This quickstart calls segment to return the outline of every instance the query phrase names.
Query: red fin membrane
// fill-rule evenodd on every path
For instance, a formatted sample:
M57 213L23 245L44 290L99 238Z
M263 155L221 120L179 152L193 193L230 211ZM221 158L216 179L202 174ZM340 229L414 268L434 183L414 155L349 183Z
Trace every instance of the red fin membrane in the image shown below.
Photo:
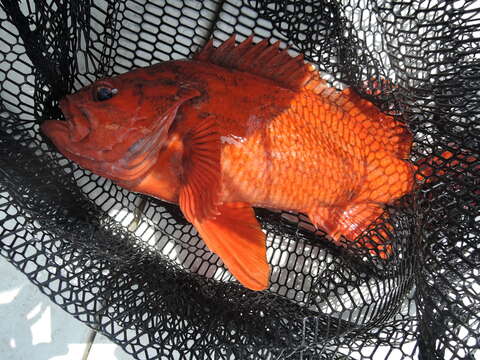
M355 240L359 236L380 216L384 213L384 208L376 204L366 203L368 204L357 204L346 208L339 216L336 231L351 241Z
M335 211L331 211L331 209L327 207L320 207L314 211L309 213L309 218L316 228L324 231L336 241L338 241L340 236L333 236L337 228L338 215L340 215Z
M337 208L322 208L308 215L314 225L326 231L335 241L339 241L342 235L348 240L353 242L373 223L383 214L384 210L382 206L372 203L366 203L362 204L356 204L345 209ZM357 245L372 249L376 249L371 252L377 254L382 258L388 257L391 253L391 245L385 246L382 240L376 236L371 237L372 242Z
M217 48L215 48L210 40L205 47L198 53L194 56L193 60L209 62L224 67L250 73L274 81L280 85L295 90L303 87L312 77L312 72L310 66L304 63L302 54L296 57L289 56L287 49L281 50L278 42L271 46L266 39L257 44L253 44L253 37L251 36L237 46L235 42L235 35L234 35Z
M193 221L194 225L210 250L218 255L226 265L229 270L242 285L252 290L263 290L268 287L270 270L266 258L266 249L265 236L260 227L254 215L253 209L248 204L240 203L227 203L218 207L220 214L213 218L200 221Z
M179 195L179 203L181 210L189 222L199 221L214 216L218 213L217 206L219 201L221 181L220 154L220 138L215 121L211 119L207 119L202 121L185 136L184 141L183 170L182 183Z
M254 215L253 209L247 204L239 203L219 204L221 187L220 148L219 136L216 123L210 118L199 123L199 125L186 135L184 141L184 156L182 184L180 189L179 200L180 207L187 220L193 224L211 251L215 252L223 261L233 275L246 287L253 290L263 290L268 287L269 273L269 267L266 261L266 252L265 237Z
M340 107L354 118L360 116L356 120L362 122L378 146L396 157L407 160L411 152L412 136L405 125L394 118L381 112L375 105L360 96L350 88L340 92L322 79L313 65L304 63L303 56L291 57L286 49L281 50L278 42L271 45L266 39L254 45L252 35L237 46L235 42L235 34L216 49L213 45L213 41L209 41L205 47L194 56L194 60L207 62L231 69L247 72L274 81L280 85L293 90L304 88L328 99L333 104Z

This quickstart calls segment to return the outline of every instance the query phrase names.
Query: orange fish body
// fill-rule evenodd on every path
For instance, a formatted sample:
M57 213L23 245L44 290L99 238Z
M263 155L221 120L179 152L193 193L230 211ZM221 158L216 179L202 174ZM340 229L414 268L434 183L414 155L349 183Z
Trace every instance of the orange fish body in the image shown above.
M404 126L349 89L340 92L330 87L300 58L291 58L287 53L264 41L256 45L249 39L237 46L233 37L218 48L208 45L191 61L173 61L138 70L98 83L72 96L61 105L70 126L54 121L45 122L43 129L66 156L100 175L109 177L125 188L178 204L186 217L196 228L210 249L221 257L229 269L243 285L256 291L268 287L269 268L266 259L265 237L253 213L252 206L306 212L313 223L324 230L336 241L342 236L353 241L383 212L383 206L413 190L415 167L407 162L411 145L411 136Z

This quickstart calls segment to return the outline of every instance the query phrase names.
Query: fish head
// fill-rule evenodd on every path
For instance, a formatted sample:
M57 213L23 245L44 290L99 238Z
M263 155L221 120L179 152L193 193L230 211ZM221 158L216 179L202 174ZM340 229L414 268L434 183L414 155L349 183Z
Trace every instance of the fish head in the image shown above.
M139 182L142 178L155 163L158 153L167 140L170 127L176 116L178 108L189 99L199 96L200 91L191 86L177 83L173 73L166 71L144 71L138 70L112 78L99 80L75 93L60 100L59 105L66 120L47 120L42 125L42 130L52 141L61 153L81 166L97 174L111 179L124 186Z

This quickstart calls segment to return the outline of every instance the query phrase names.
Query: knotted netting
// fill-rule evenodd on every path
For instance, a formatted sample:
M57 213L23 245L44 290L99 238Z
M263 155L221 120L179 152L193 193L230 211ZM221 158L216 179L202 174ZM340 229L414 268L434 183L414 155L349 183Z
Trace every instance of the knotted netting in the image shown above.
M480 68L480 5L474 1L240 1L76 1L0 0L0 253L21 271L55 303L87 325L98 330L138 359L200 359L219 358L296 359L473 359L480 356ZM129 192L65 159L38 129L43 120L63 117L57 103L64 95L80 89L95 80L164 61L188 58L212 38L219 44L236 33L238 42L253 34L256 40L278 40L319 68L324 78L337 88L351 87L388 113L405 122L415 137L410 161L421 166L428 179L419 183L414 192L388 207L385 215L364 234L362 241L386 235L394 254L385 259L357 246L338 247L326 239L324 232L314 232L304 215L256 209L256 214L267 236L267 258L272 270L269 290L261 292L248 291L233 278L216 255L212 254L176 206Z

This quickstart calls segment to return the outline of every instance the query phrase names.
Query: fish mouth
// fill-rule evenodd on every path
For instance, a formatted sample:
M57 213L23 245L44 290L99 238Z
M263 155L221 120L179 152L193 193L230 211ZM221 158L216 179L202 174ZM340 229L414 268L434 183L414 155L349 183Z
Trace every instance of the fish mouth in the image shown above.
M69 132L69 127L66 120L47 120L41 124L41 129L43 133L55 143L56 143L55 139L60 136L64 134L68 136Z
M127 187L128 185L133 186L142 180L144 176L155 164L161 145L159 138L161 134L143 137L138 139L130 148L120 155L118 159L113 161L102 160L101 157L115 151L117 149L97 151L95 157L90 155L88 150L83 150L74 146L70 141L70 128L66 121L56 120L48 120L43 123L41 127L43 132L49 137L60 152L67 158L98 175L106 177ZM118 147L125 147L121 143Z
M91 130L91 126L90 122L88 118L88 114L79 106L74 106L69 100L67 96L59 101L59 106L65 118L69 131L69 136L71 141L75 143L83 140L90 134Z
M90 134L91 130L90 123L87 116L80 108L74 110L67 96L59 101L59 106L64 116L65 120L46 120L41 126L42 131L59 147L69 146L67 144L77 143L85 139ZM68 141L64 138L68 134Z
M72 121L76 116L77 111L72 112L72 106L67 101L61 102L60 106L66 120L47 120L41 126L42 132L49 137L60 152L69 159L98 175L106 177L127 188L138 184L155 164L160 150L166 141L171 123L176 116L178 105L166 112L163 117L156 122L154 127L147 134L132 130L121 138L129 140L120 142L108 148L102 149L89 148L87 139L88 133L72 138L72 131L76 131L76 122ZM79 139L81 141L73 141Z

